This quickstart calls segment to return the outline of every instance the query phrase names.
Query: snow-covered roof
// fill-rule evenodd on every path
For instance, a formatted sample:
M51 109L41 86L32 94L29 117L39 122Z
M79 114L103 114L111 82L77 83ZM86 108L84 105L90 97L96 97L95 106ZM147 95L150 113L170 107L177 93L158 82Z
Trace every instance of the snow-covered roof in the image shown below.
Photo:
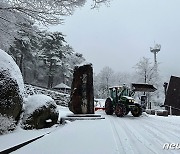
M72 89L70 87L63 83L61 83L57 85L53 88L56 89Z

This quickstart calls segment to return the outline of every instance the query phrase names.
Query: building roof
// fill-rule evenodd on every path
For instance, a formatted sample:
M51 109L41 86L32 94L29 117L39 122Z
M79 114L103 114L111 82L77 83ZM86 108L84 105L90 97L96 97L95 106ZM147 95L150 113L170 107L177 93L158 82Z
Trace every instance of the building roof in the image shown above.
M135 84L137 83L132 83L132 87L133 91L137 91L146 92L153 92L157 90L154 86L150 84L143 83Z
M70 87L63 83L61 83L57 85L53 88L56 89L72 89Z

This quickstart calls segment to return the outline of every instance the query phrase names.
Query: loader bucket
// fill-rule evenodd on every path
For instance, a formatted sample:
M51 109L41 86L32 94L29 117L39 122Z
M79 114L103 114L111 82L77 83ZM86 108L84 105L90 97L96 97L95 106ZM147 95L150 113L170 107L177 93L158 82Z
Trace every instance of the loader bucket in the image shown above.
M132 89L135 93L136 91L143 92L153 92L157 90L153 85L149 84L142 83L138 84L136 83L132 83Z

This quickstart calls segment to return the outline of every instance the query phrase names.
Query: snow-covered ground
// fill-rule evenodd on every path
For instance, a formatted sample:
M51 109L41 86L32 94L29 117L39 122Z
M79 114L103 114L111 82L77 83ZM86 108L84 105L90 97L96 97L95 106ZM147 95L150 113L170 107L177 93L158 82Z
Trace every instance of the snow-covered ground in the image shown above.
M169 151L162 148L165 143L171 143L180 144L180 117L171 116L167 117L162 117L151 115L144 114L140 117L134 117L130 114L122 118L119 118L114 115L112 116L105 115L104 111L97 111L97 114L100 114L106 118L102 120L79 120L73 122L69 122L65 125L58 126L54 126L48 129L26 131L19 128L15 132L5 135L0 136L0 151L8 148L46 133L47 135L23 147L18 150L13 152L15 154L30 154L34 153L43 154L47 154L51 153L56 154L176 154L180 153L180 147L175 149L171 148ZM67 108L63 107L59 107L61 115L60 116L62 117L70 113L71 113ZM52 133L47 134L48 132Z

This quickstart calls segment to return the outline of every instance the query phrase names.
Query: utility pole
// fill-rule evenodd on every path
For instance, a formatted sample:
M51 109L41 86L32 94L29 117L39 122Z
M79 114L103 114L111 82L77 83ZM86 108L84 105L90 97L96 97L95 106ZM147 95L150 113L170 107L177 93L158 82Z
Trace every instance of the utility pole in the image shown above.
M155 44L154 47L150 47L150 51L154 54L154 65L155 75L157 78L158 74L158 70L157 59L157 54L161 49L161 45L159 44L157 44L153 43ZM157 90L157 98L159 98L159 93ZM156 85L157 87L158 89L158 85Z
M154 65L157 72L157 54L161 49L161 45L159 44L155 44L155 46L154 47L150 47L150 51L154 54Z

